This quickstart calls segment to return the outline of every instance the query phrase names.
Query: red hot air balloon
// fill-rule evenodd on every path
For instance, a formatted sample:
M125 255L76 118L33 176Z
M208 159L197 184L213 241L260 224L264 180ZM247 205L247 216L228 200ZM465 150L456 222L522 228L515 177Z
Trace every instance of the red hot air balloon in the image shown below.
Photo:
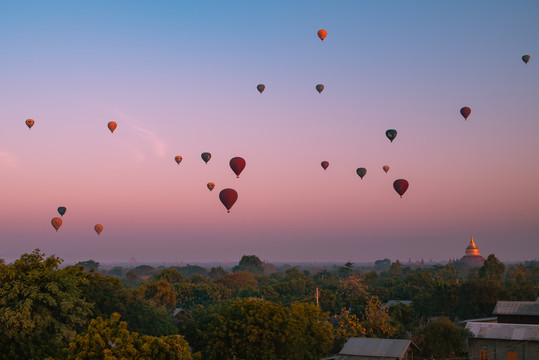
M99 236L102 231L103 229L103 226L100 224L96 224L94 227L94 229Z
M393 186L395 190L400 196L402 199L402 197L407 190L409 186L409 184L407 180L403 179L399 179L394 181Z
M321 41L323 41L327 35L327 31L324 29L320 29L317 33L317 34Z
M60 227L61 227L62 223L62 219L58 217L54 217L51 221L51 223L53 227L57 232Z
M325 170L328 168L329 164L329 162L327 161L322 161L321 164L322 168Z
M240 157L235 157L230 160L230 166L231 168L237 176L238 179L240 174L243 171L246 165L246 163L244 159Z
M219 196L220 200L227 210L229 213L231 208L237 200L238 198L238 194L234 189L226 188L228 189L223 189L219 194Z
M113 121L109 122L107 126L108 126L109 130L110 130L112 134L113 133L117 127L117 123Z
M467 119L471 113L471 109L468 107L464 107L460 109L460 113L464 118L466 121Z
M182 156L177 155L179 156L175 156L175 160L177 163L179 165L183 158L182 157Z

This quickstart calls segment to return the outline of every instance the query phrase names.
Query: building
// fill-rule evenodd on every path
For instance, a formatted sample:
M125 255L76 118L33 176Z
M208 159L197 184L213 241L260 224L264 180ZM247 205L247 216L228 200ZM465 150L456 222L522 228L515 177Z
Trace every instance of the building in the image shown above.
M372 338L359 338L355 337L349 339L345 344L339 354L332 359L339 360L413 360L415 354L419 353L419 349L414 343L409 340Z
M485 260L480 254L479 250L474 241L473 237L472 235L470 242L465 251L465 254L458 262L468 265L475 266L482 266Z
M498 301L493 312L497 319L498 323L474 322L467 322L466 327L473 336L468 340L469 356L471 360L539 360L539 301Z
M465 327L474 335L468 341L468 359L473 360L539 360L539 325L499 323L491 323L469 322Z

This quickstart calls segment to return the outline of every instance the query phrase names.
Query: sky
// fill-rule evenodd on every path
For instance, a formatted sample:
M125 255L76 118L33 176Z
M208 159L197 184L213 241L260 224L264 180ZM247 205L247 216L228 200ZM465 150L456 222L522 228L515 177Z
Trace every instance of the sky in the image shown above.
M140 262L183 261L238 261L242 255L254 254L267 261L373 261L379 258L444 261L462 257L472 235L482 254L509 261L539 258L539 144L536 140L539 127L539 3L535 1L462 0L420 1L351 0L333 1L24 1L0 1L0 257L10 261L36 248L72 262L94 259L101 262L127 261L132 255ZM239 195L229 214L219 200L220 190L233 187ZM229 159L241 155L248 165L238 179L230 169ZM58 233L50 224L58 206L68 207ZM403 178L411 184L402 198L393 190L393 181ZM465 105L473 110L466 121L458 111ZM384 136L389 128L399 132L392 143ZM201 158L202 151L213 154L207 165ZM360 166L368 170L363 180L355 172ZM323 43L316 35L320 28L328 33ZM109 121L118 122L114 134L106 128ZM104 229L98 237L93 228L98 222ZM35 119L35 125L29 130L24 120ZM520 59L525 53L532 57L527 65ZM205 185L210 181L217 185L211 193ZM319 95L315 84L324 84L325 90ZM266 90L260 95L256 85L265 84ZM324 160L330 164L325 172L319 164ZM177 154L184 158L179 165L173 160ZM381 166L390 165L387 175Z

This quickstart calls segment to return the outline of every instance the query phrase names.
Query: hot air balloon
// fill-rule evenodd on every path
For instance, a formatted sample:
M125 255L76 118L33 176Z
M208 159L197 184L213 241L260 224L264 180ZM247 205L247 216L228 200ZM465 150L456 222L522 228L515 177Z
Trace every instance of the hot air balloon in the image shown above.
M397 131L394 129L390 129L386 131L386 136L391 142L395 139L397 135Z
M531 58L530 55L526 55L522 56L523 63L524 61L526 65L527 64Z
M62 219L58 217L54 217L51 221L51 223L53 227L57 232L60 227L61 227L62 223Z
M211 154L209 152L205 152L201 154L201 156L205 163L207 164L208 162L211 158Z
M464 107L460 109L460 113L464 118L466 121L467 119L471 113L471 109L468 107Z
M359 175L362 180L364 176L365 176L367 172L366 168L358 168L356 171L358 175Z
M58 210L58 212L62 217L65 214L67 209L65 208L67 207L60 206L62 207L58 207L57 212Z
M246 163L244 159L240 157L235 157L230 160L230 166L231 168L237 176L239 178L240 173L242 172L246 165Z
M317 32L318 37L323 41L327 35L327 31L323 29L322 29Z
M117 123L113 121L109 122L107 126L108 126L109 130L110 130L112 134L113 133L117 127Z
M220 200L226 208L228 213L229 213L231 208L237 200L238 196L237 192L233 189L228 188L222 190L219 195Z
M182 160L183 159L182 156L175 156L175 162L176 160L177 164L181 164L180 163Z
M399 179L394 181L393 186L395 190L400 196L402 199L402 197L407 190L409 186L409 184L407 180L403 179Z
M103 226L100 224L96 224L94 227L94 229L99 236L102 231L103 229Z
M388 165L384 165L383 168L383 169L385 172L386 173L389 171L390 167Z
M209 182L207 185L208 189L211 191L215 188L215 184L213 182Z
M328 168L329 164L329 162L327 161L322 161L321 164L322 168L325 170Z
M27 119L25 122L29 129L31 129L35 122L33 119Z
M316 87L316 89L319 93L320 95L321 93L324 89L324 85L322 84L317 84Z
M261 95L265 89L265 85L263 84L258 84L257 86L257 90L258 90Z

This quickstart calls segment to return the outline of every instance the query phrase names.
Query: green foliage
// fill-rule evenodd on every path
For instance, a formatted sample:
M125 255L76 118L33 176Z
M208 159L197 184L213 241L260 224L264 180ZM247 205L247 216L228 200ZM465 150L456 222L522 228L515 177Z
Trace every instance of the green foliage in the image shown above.
M79 335L71 342L64 358L68 360L88 360L99 359L116 360L125 359L140 360L144 359L173 360L190 360L191 356L188 344L183 338L178 335L159 338L141 335L135 332L130 332L127 328L127 323L120 320L120 315L114 312L108 320L104 320L100 317L91 321L87 332Z
M175 309L176 303L176 294L173 290L170 285L166 280L163 279L158 281L145 284L138 288L133 290L132 291L133 296L137 296L149 301L157 307L161 306L169 310Z
M377 338L391 338L397 333L397 329L391 324L388 308L381 305L381 301L376 296L372 296L368 301L364 311L361 324L365 329L365 333L366 337Z
M417 340L418 345L422 352L421 356L428 358L445 359L463 355L465 351L466 340L469 335L468 330L456 326L452 321L445 317L442 317L437 320L428 324L420 333L420 335Z
M229 289L234 293L244 289L251 288L255 288L259 285L257 281L253 274L248 272L242 271L238 271L236 272L225 276L218 280L217 283L223 285Z
M288 308L275 303L252 299L239 299L225 306L205 308L200 307L193 314L193 320L186 325L187 337L195 351L201 351L204 359L211 360L231 359L235 356L247 360L256 360L260 359L275 360L287 359L291 360L318 359L328 351L333 338L332 327L318 308L311 304L295 304Z
M242 271L249 272L255 274L263 274L264 270L263 263L256 255L249 255L251 256L244 255L240 261L238 265L233 268L233 272Z
M231 298L232 291L228 288L221 284L212 283L208 284L202 284L182 283L174 286L177 296L177 301L176 306L186 309L193 308L198 305L208 306L209 305L220 304Z
M505 270L505 265L496 258L495 254L491 254L485 261L483 266L479 270L479 278L487 281L497 283L501 283L503 279L503 275Z
M100 265L100 263L93 260L86 260L88 261L79 262L75 265L82 266L86 272L87 271L93 270L97 271Z
M179 272L176 268L168 268L156 274L152 277L152 281L156 281L165 280L171 285L176 284L183 283L187 281L186 277Z
M62 260L54 256L46 257L37 249L30 254L24 254L12 264L0 266L0 350L0 359L42 359L55 353L59 347L65 346L69 341L75 337L77 330L83 329L88 323L91 310L91 305L82 299L80 287L86 282L80 267L72 267L64 269L57 268Z

